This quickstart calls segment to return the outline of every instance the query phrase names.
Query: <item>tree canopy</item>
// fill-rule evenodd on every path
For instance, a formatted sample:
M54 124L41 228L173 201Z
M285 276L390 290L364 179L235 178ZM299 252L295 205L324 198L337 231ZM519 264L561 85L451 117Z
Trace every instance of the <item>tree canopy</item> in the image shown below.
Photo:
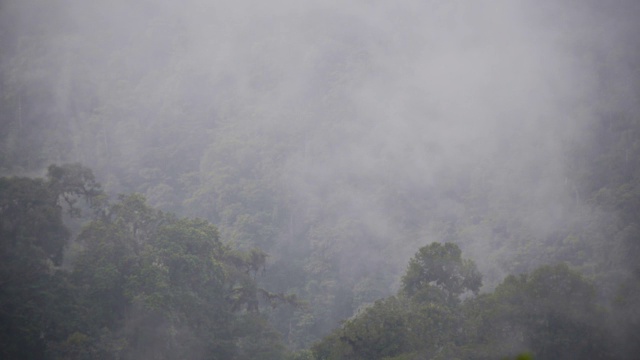
M123 195L111 205L98 197L103 194L90 169L76 165L50 166L47 180L24 178L0 178L0 194L2 221L0 304L3 336L0 342L0 353L3 358L128 359L148 358L161 359L193 359L208 358L231 359L282 359L284 349L277 334L258 311L261 301L274 306L280 302L298 306L295 297L266 291L256 284L256 275L265 264L266 254L258 250L243 252L221 241L216 227L205 220L182 218L151 208L140 194ZM73 216L81 216L77 199L83 197L94 210L74 242L76 253L69 267L59 267L71 235L63 220L64 208Z
M470 259L462 259L460 248L454 243L433 243L419 249L415 256L411 259L405 274L402 278L402 290L407 296L432 301L438 299L445 303L458 302L460 295L468 291L477 294L482 284L482 277L475 265Z

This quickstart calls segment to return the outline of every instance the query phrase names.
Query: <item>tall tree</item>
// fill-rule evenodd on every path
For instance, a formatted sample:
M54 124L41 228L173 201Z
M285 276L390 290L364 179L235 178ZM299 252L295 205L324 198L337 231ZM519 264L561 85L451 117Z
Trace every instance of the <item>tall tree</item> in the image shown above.
M433 243L430 245L422 247L410 261L406 272L402 279L402 290L407 296L429 301L435 301L447 303L457 303L461 295L467 291L477 294L482 284L482 277L473 262L467 259L462 259L460 247L452 243Z

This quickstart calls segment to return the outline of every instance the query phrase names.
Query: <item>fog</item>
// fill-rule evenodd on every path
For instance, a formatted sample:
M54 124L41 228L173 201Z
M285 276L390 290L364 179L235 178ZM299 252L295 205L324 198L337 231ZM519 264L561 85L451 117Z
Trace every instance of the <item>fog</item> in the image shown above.
M602 116L621 116L637 109L637 19L640 3L633 1L372 1L133 1L4 1L0 5L0 28L3 95L12 112L1 115L7 130L0 169L3 173L36 174L52 162L80 162L92 168L110 193L141 191L155 207L206 218L220 227L223 238L245 247L258 246L269 252L269 263L277 268L298 255L309 275L337 271L334 278L352 286L378 278L376 297L394 292L408 259L420 246L436 241L456 241L485 276L485 290L491 290L507 273L526 271L545 262L544 254L524 265L518 255L522 247L537 249L564 240L566 223L583 224L594 215L576 182L581 170L573 154L593 138L594 122ZM275 278L266 281L286 290Z

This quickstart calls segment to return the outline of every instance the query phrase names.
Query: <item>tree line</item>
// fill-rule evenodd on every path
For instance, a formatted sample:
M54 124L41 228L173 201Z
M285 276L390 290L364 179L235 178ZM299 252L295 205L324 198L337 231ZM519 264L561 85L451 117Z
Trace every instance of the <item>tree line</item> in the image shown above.
M492 292L480 293L483 277L472 260L463 258L458 244L437 242L421 247L409 262L397 293L366 306L308 349L292 351L262 311L284 305L296 310L310 306L292 294L268 292L255 280L265 271L267 254L256 248L244 250L220 239L217 228L205 220L181 217L149 207L140 194L121 195L111 202L90 170L78 164L50 165L46 178L0 177L0 204L1 226L0 309L1 327L0 354L4 358L45 359L318 359L494 359L529 354L536 359L633 359L640 294L640 282L627 282L617 290L614 303L604 307L593 282L565 263L542 266L535 271L507 276ZM78 218L84 221L74 237L67 224Z

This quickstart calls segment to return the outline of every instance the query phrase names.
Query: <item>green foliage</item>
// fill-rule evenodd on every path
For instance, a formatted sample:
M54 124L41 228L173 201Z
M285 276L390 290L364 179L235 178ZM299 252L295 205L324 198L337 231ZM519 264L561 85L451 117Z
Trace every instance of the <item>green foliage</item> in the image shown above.
M65 275L55 266L62 264L64 249L72 235L63 222L63 208L58 204L64 196L89 198L100 194L99 186L91 193L79 191L79 187L91 184L92 175L91 171L78 165L73 165L83 176L67 172L54 166L50 168L48 180L24 178L0 178L0 321L3 325L0 330L0 356L4 358L40 358L44 356L47 342L60 340L67 328L76 320L67 318L65 312L74 312L75 294Z
M472 261L462 259L460 249L454 244L433 243L420 249L411 260L403 280L403 286L398 295L377 301L348 320L337 330L320 342L315 344L312 349L317 359L371 359L436 358L440 359L455 358L457 352L455 343L462 320L459 311L459 296L466 291L477 292L479 288L481 279Z
M100 206L100 197L103 193L100 185L96 180L91 169L85 167L78 163L73 164L53 165L48 166L47 178L50 189L61 199L65 201L70 214L75 215L80 215L80 210L75 206L77 199L81 197L93 207Z
M326 47L308 56L312 91L277 92L283 61L264 62L244 76L199 68L199 63L211 64L183 47L191 29L190 17L163 17L163 6L149 13L124 2L70 9L65 2L42 0L3 3L0 21L0 169L3 173L40 171L48 161L79 160L92 165L110 191L145 194L125 197L109 206L89 170L76 164L49 167L46 179L0 178L0 263L3 321L13 333L33 340L21 348L42 349L51 332L40 338L42 302L73 292L72 312L82 324L51 341L68 345L59 357L97 358L134 349L126 340L149 330L154 322L171 325L157 339L193 332L187 312L176 307L201 309L201 300L213 296L228 316L268 317L294 348L301 348L325 334L363 305L389 295L402 268L404 249L425 232L474 250L488 290L499 284L504 273L530 273L526 280L511 277L499 290L520 306L496 301L498 295L482 296L458 309L462 299L480 288L479 272L456 259L455 251L441 246L413 259L402 282L403 296L411 298L411 317L425 324L447 323L447 312L464 312L465 330L452 337L500 348L478 334L483 331L503 333L497 321L501 312L510 314L499 324L529 323L520 317L528 307L545 307L573 315L576 309L557 305L563 296L579 301L550 287L555 276L547 274L521 299L537 266L563 261L593 278L597 293L586 298L613 306L610 329L619 339L620 352L637 354L639 324L636 268L640 254L640 122L635 108L606 100L608 88L601 92L596 119L581 114L592 110L568 104L572 129L555 138L545 125L539 133L506 127L494 144L472 148L488 150L478 156L460 147L462 162L448 162L451 152L438 141L440 125L428 141L410 141L416 122L389 125L350 101L381 63L374 58L380 39L369 43L367 31L348 21L351 32L309 33ZM69 280L57 269L74 234L61 223L66 213L76 217L89 208L98 214L73 245L75 268ZM203 224L185 222L152 207L203 217L217 225L222 239L235 242L233 246L211 246L200 237L217 238ZM260 59L289 34L286 23L245 50ZM130 26L102 26L110 11L136 19ZM434 335L426 325L411 334L410 347ZM588 48L581 56L607 70L611 56L590 55ZM235 327L217 349L234 349ZM283 303L298 304L306 298L308 307L260 307ZM119 330L125 323L147 324L127 328L137 330L123 335ZM211 284L218 297L198 288ZM19 313L29 314L13 322L4 319ZM13 331L24 319L26 332ZM580 136L586 122L590 139ZM612 57L626 59L624 51ZM252 345L248 336L241 347ZM89 206L78 201L87 196ZM211 252L211 263L202 254ZM140 320L130 313L144 313ZM288 93L296 94L292 105Z
M406 273L402 279L402 291L408 296L427 302L454 303L459 300L460 295L468 291L477 294L482 284L482 278L475 265L471 260L461 259L461 251L457 245L450 243L433 243L433 244L420 248L418 252L410 261Z
M64 225L62 219L62 210L57 204L58 197L56 193L51 191L47 183L41 179L13 178L0 178L0 212L2 219L0 230L3 253L21 248L26 251L41 252L47 258L57 264L61 263L64 246L69 239L70 234Z
M192 351L203 356L233 357L260 352L278 354L270 357L277 358L284 351L277 338L257 313L251 312L235 316L243 304L250 311L257 310L258 303L254 272L264 265L265 254L255 250L246 254L232 250L220 241L217 228L204 220L196 219L179 219L148 207L142 197L136 194L121 197L119 202L110 207L106 216L95 220L86 226L78 240L85 244L85 250L79 255L74 271L74 277L82 289L92 329L108 328L113 332L124 327L128 330L116 337L117 343L126 344L120 351L125 357L151 357L159 359L171 359ZM96 347L100 333L93 330L91 340Z
M522 353L524 354L518 354L520 355L516 356L516 360L533 360L533 356L531 354L527 353Z
M267 254L257 249L242 253L222 243L216 227L204 220L178 218L149 207L142 195L121 195L119 201L110 205L103 202L101 188L89 170L75 164L49 167L48 179L0 178L1 247L0 286L0 319L3 325L1 329L0 354L3 358L48 358L90 359L143 358L166 359L189 358L251 359L282 359L284 348L278 335L258 312L259 296L264 296L272 306L282 303L298 305L296 296L271 293L256 286L256 276L264 270ZM78 198L86 198L94 210L94 219L85 225L76 240L81 249L76 256L72 273L54 267L54 262L59 263L70 234L62 221L65 206L73 215L79 215Z
M518 276L510 275L498 286L493 294L471 301L468 305L469 328L473 328L473 323L478 324L474 331L475 335L470 339L470 352L476 359L487 359L528 350L538 359L554 359L558 358L575 359L589 358L594 359L608 359L611 353L604 328L604 312L596 305L594 287L579 274L569 269L566 264L541 267L532 273Z
M517 276L510 275L491 293L467 299L463 302L445 302L442 298L422 295L425 289L409 292L404 287L398 296L379 300L347 321L337 330L312 347L316 359L415 359L423 358L444 359L494 359L517 355L516 359L583 359L609 359L614 356L605 329L604 312L596 303L594 286L564 264L542 267L531 273ZM436 287L437 279L426 277L427 271L418 271L417 267L430 269L427 259L433 262L444 258L464 265L457 247L448 247L437 243L421 249L412 260L402 285L420 283L408 281L410 275L418 274L432 281L420 284L430 291L447 291ZM442 264L435 269L447 269ZM454 254L447 258L441 254Z
M393 297L382 301L378 301L351 320L348 320L343 326L343 330L340 336L340 341L349 345L355 359L372 359L398 355L405 349L407 322L403 309L405 304Z
M436 358L440 359L455 358L456 353L455 342L457 331L461 324L461 318L450 307L434 303L425 304L415 302L400 296L387 298L376 302L371 306L366 308L344 323L341 328L314 345L312 349L317 359L391 359Z

